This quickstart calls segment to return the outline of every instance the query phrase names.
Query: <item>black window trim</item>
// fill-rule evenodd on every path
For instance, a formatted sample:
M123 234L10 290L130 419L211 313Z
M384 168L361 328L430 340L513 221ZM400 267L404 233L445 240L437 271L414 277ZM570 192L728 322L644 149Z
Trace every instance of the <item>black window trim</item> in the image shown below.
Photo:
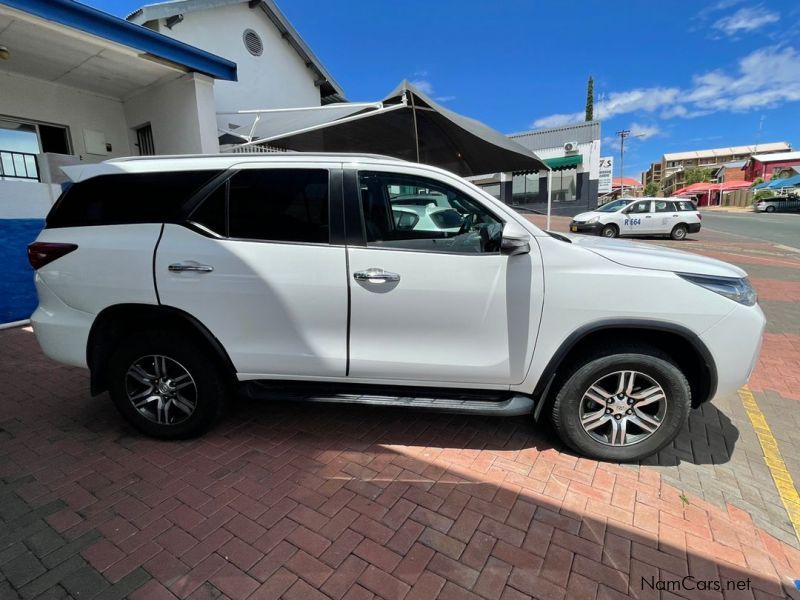
M322 247L345 247L344 218L342 203L342 168L328 166L302 167L281 164L273 166L261 166L255 169L230 168L226 170L192 197L184 206L185 216L180 224L204 236L225 241L233 241L268 244L296 245ZM259 169L272 170L288 169L299 170L323 170L328 172L328 208L329 242L306 242L283 240L270 240L234 237L229 235L229 190L230 180L241 171L250 171ZM222 185L226 186L225 195L225 230L224 235L213 231L198 222L192 221L192 216L211 195Z
M368 168L362 169L344 168L344 203L346 230L346 241L348 246L354 246L383 251L422 253L426 254L489 257L503 256L500 251L488 253L446 250L434 250L377 246L368 244L362 206L360 198L359 174L363 172L393 174L401 176L427 178L441 185L450 185L430 176L397 172L380 168ZM494 218L504 226L507 224L508 220L497 215L483 200L465 192L457 190L484 208Z

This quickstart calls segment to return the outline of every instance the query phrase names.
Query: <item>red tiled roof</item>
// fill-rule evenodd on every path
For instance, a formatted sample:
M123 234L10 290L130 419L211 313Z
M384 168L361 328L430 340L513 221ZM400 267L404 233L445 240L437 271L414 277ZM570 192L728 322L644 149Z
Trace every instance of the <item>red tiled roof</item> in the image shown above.
M641 187L641 183L639 180L628 177L622 177L624 178L617 177L612 178L612 188L618 188L622 186L621 182L623 182L625 187Z

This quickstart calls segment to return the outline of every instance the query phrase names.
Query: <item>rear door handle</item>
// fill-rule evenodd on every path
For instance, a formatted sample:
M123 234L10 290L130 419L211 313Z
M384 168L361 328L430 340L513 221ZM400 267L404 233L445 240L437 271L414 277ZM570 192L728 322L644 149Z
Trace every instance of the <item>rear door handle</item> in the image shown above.
M214 271L213 266L201 264L193 264L173 263L168 266L168 270L171 272L198 272L205 273Z
M381 268L374 267L361 271L356 272L353 274L355 281L378 282L396 282L400 281L400 276L399 274L386 271Z

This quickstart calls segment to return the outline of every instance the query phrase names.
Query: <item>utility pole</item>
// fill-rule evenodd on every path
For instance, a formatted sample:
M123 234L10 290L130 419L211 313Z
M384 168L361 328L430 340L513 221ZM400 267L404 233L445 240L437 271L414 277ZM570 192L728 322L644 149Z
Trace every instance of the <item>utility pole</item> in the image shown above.
M624 143L626 138L630 136L630 130L622 130L615 133L620 137L620 197L624 197L624 188L625 190L624 181Z

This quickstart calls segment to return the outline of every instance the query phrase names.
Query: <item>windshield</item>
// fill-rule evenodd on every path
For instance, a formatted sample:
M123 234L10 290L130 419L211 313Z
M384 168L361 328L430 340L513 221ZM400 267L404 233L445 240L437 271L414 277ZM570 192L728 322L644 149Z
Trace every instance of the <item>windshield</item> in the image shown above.
M630 199L620 199L608 203L601 206L595 209L595 211L600 212L615 212L630 203Z

